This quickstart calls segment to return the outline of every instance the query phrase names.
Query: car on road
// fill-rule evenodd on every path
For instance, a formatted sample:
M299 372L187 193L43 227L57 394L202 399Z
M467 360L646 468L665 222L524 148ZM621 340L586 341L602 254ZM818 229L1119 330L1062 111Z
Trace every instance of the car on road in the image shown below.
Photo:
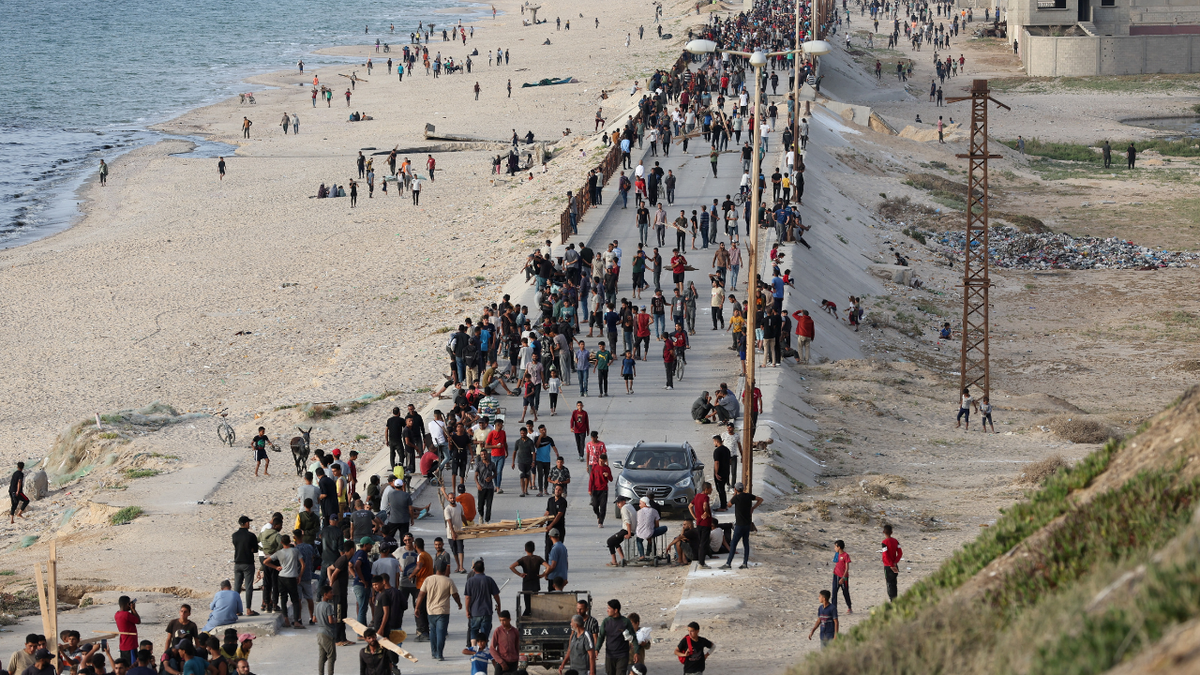
M616 481L616 494L625 496L636 502L642 497L650 497L659 506L666 509L685 509L699 490L704 481L704 464L700 462L693 448L687 443L648 443L639 441L630 451L623 462L617 462L613 464L620 472Z

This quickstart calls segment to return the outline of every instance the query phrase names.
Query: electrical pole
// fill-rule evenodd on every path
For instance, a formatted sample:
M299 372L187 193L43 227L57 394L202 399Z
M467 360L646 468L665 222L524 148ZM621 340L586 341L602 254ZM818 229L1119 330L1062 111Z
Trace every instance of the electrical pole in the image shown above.
M766 57L761 57L761 64L758 58L751 59L755 74L754 123L752 150L750 235L747 240L749 264L746 301L743 306L746 313L746 330L744 338L744 348L746 353L745 370L745 385L742 411L743 417L742 442L743 481L746 492L752 492L753 467L753 420L755 377L755 362L754 339L757 320L759 211L760 195L759 187L761 130L763 122L761 113L762 91L762 75Z
M992 102L1006 110L1011 108L990 97L987 80L973 80L969 96L950 98L946 102L971 101L970 139L969 153L956 155L969 161L967 192L966 245L964 250L963 305L959 394L968 387L981 386L985 397L990 393L989 336L989 194L988 159L1002 157L988 152L988 101Z

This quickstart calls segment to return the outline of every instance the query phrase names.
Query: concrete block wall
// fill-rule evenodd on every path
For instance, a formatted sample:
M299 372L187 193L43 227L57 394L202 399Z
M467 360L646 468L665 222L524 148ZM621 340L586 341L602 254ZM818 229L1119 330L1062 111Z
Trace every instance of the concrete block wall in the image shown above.
M1150 73L1200 73L1200 35L1077 37L1056 37L1034 36L1024 31L1021 48L1026 74L1037 77L1119 75Z

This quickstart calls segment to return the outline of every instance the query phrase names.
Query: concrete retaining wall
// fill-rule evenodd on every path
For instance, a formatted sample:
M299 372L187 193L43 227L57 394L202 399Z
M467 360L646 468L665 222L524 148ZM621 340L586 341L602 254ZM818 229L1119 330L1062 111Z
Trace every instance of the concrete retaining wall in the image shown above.
M1034 36L1024 31L1021 48L1027 75L1044 77L1069 76L1124 75L1150 73L1200 73L1200 35L1072 37L1056 37Z

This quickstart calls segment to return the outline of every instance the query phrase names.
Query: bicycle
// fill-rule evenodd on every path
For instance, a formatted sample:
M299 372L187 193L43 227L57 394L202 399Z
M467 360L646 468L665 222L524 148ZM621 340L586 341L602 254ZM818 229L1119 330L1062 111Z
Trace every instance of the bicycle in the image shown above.
M227 419L228 408L213 414L221 419L217 429L217 434L218 438L221 443L230 447L234 446L236 439L236 433L233 427L229 423Z
M733 201L736 206L740 206L744 205L747 201L748 197L748 191L742 190L733 196Z
M676 358L675 359L675 374L674 376L676 380L682 380L684 373L686 363L684 354L686 350L682 348L676 348L675 351Z

